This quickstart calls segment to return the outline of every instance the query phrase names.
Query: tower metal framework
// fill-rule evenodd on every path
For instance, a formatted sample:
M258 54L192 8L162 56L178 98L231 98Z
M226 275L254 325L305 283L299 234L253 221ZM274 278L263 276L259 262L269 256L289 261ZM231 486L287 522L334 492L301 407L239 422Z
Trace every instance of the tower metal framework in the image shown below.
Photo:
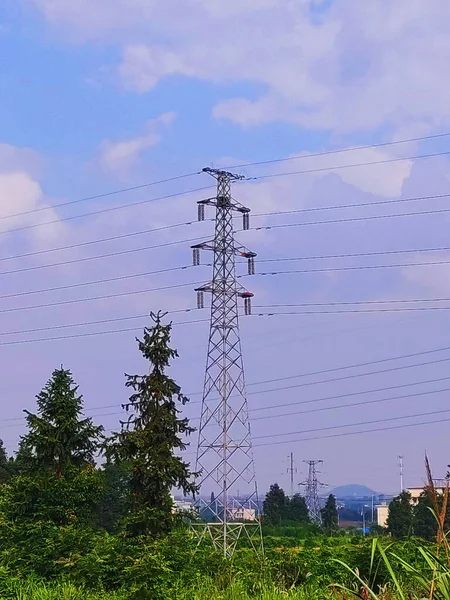
M305 460L304 462L309 465L308 478L303 484L305 487L305 498L309 511L310 517L312 522L319 524L322 522L321 515L321 509L319 500L318 487L324 485L318 481L317 476L318 472L316 466L324 462L321 460Z
M200 540L208 536L226 557L231 557L239 540L244 537L256 551L263 551L262 537L247 398L246 393L239 325L238 299L242 298L244 302L244 314L251 314L251 299L253 295L237 282L235 268L235 256L247 258L249 276L255 273L255 253L236 243L234 236L233 213L237 212L243 215L243 230L249 229L249 209L236 202L231 195L231 182L242 178L226 171L207 168L203 170L217 180L217 197L198 202L198 220L205 220L205 206L215 207L215 239L192 246L194 265L200 265L200 250L208 250L214 253L212 281L196 289L198 308L204 308L204 293L208 292L212 294L210 329L198 443L196 472L200 472L200 497L197 505L204 523L193 526ZM235 489L247 491L239 497L232 496ZM202 495L202 491L212 495L207 499Z

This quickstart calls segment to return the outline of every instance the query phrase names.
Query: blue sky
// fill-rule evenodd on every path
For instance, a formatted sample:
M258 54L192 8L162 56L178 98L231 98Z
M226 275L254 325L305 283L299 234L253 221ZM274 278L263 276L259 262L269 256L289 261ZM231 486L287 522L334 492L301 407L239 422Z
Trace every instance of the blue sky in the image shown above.
M445 0L374 0L369 6L345 0L288 3L277 0L193 0L189 2L135 0L33 0L6 0L0 9L0 205L3 258L194 220L199 193L66 221L69 217L212 184L205 175L65 207L55 206L76 199L215 166L261 161L341 148L425 136L450 131L448 111L450 88L445 74L450 56L448 33L450 9ZM251 383L446 346L448 327L447 311L256 317L241 320L247 379ZM449 193L447 156L344 169L337 166L449 151L449 137L242 169L247 176L274 175L288 171L326 169L315 173L272 178L235 186L234 195L256 213L364 203ZM72 369L91 412L109 428L117 426L118 411L97 408L124 402L123 372L142 369L132 332L112 335L0 346L0 387L4 419L19 419L56 366L63 363ZM324 459L324 478L332 485L358 482L386 492L397 489L396 456L404 453L406 477L412 485L423 477L422 458L427 449L438 476L445 471L448 423L336 438L255 448L257 475L263 490L276 479L285 484L285 456L293 450L298 460L320 457ZM195 293L189 288L90 301L85 298L209 280L209 269L189 270L0 300L2 309L25 308L0 315L4 333L145 314L151 309L185 310L195 306ZM211 237L211 222L89 246L5 261L2 270L23 270L3 277L2 295L14 294L191 264L189 243L102 259L84 260L92 256L196 237ZM239 233L239 241L258 252L259 260L448 246L448 215L444 214L315 225ZM393 299L450 297L448 264L254 277L255 305L371 301ZM272 432L278 434L446 409L447 391L426 396L339 410L329 400L329 411L291 416L254 420L255 439ZM446 362L248 397L254 417L262 407L412 383L411 391L427 391L440 384L418 384L445 376ZM185 391L201 391L208 327L203 324L175 327L174 338L182 356L173 369ZM447 208L447 198L417 202L254 218L254 227ZM272 263L261 262L257 271L349 267L449 259L449 252ZM138 334L146 319L58 331L4 336L10 341L134 326ZM0 424L0 431L10 452L15 448L22 423ZM75 299L81 303L25 310L28 306ZM83 262L40 268L47 264L79 260ZM371 392L360 397L375 400L384 394ZM55 221L19 232L9 230ZM187 409L193 418L198 416L197 404ZM5 216L44 209L12 218ZM195 318L187 313L179 321Z

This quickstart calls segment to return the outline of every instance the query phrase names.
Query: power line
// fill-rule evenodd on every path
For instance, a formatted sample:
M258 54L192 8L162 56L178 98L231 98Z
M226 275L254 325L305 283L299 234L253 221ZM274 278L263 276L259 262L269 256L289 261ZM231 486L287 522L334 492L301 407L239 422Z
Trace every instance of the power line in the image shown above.
M21 344L25 344L39 342L66 340L96 336L130 332L136 332L136 327L132 328L128 328L111 330L96 332L89 332L64 336L35 339L17 340L4 342L0 342L0 346L9 346ZM175 323L177 325L186 325L208 322L205 318L191 321Z
M119 256L123 256L135 253L186 243L195 242L201 238L193 238L164 243L148 246L120 251L112 252L99 255L85 257L53 263L42 265L36 265L29 267L7 271L0 272L0 276L15 274L56 267L87 262L93 260L97 260Z
M386 358L376 360L350 364L323 370L304 373L286 377L267 380L260 382L247 384L247 386L262 384L273 383L279 381L283 381L296 378L313 376L326 374L343 370L352 369L378 364L382 364L388 362L418 357L437 353L450 351L450 346L435 348L419 352L393 356Z
M442 138L450 136L450 132L444 132L444 133L399 140L368 145L356 146L319 152L298 156L287 157L256 162L244 163L227 167L227 169L237 169L252 166L258 166L277 163L287 162L321 156L328 155L338 154L352 151L370 149L385 147L402 144Z
M320 211L331 210L335 210L353 208L369 207L383 205L387 205L435 199L442 199L450 197L450 194L440 194L438 195L432 195L416 197L384 200L359 203L313 207L309 207L300 209L284 211L275 211L264 213L258 213L252 216L256 217L282 215L297 214Z
M253 313L253 316L264 317L289 316L321 315L331 315L354 314L370 314L391 313L422 312L445 311L450 309L449 307L434 306L436 307L425 306L427 307L411 307L389 308L359 309L331 310L304 311L288 312L255 313Z
M289 261L320 260L342 258L370 257L372 256L404 254L411 253L450 251L450 246L440 246L442 247L409 249L401 250L396 250L376 251L352 253L331 254L325 255L317 255L297 257L262 259L257 262L264 263L270 262Z
M280 177L304 174L337 170L382 164L397 162L408 160L416 160L449 155L450 151L443 151L445 152L440 152L422 155L403 157L398 157L387 159L350 164L351 165L341 165L296 171L280 173L275 173L246 178L247 181L258 180Z
M77 288L113 282L126 280L157 274L162 274L176 271L185 270L192 268L192 265L185 265L187 266L182 266L157 270L155 271L125 275L104 279L100 279L61 286L50 288L24 291L0 296L0 300L38 294Z
M352 408L374 404L377 405L384 402L390 402L396 400L407 399L441 393L450 391L450 387L436 390L429 390L421 392L385 398L376 399L331 406L327 407L321 407L299 411L273 415L266 415L254 418L253 420L259 420L315 413L343 409ZM363 395L367 393L374 393L383 390L390 390L408 387L413 387L417 385L422 385L434 382L439 382L449 380L450 376L432 380L382 388L378 390L369 390L360 392L356 392L323 398L315 399L297 403L304 404L318 402L345 397L349 397L359 395ZM289 405L287 404L267 407L261 407L257 410L277 409Z
M338 219L319 221L273 225L254 227L250 229L257 231L262 230L278 229L280 228L304 226L334 224L353 222L376 220L394 218L416 216L420 216L445 213L450 212L450 209L440 209L424 211L403 213L384 215L376 215Z
M415 423L396 426L378 428L354 432L348 432L340 433L324 436L311 437L293 440L279 441L275 441L259 444L254 444L255 447L269 446L288 443L291 444L306 441L320 440L325 439L341 437L352 435L357 435L385 431L401 429L405 428L422 426L426 425L437 424L450 421L450 418L445 419L439 418L441 419L426 422L424 423Z
M139 315L134 315L97 320L91 321L57 325L46 327L42 327L24 330L12 331L0 331L0 336L21 335L25 335L33 333L40 333L50 331L80 327L102 324L106 324L148 318L148 314L141 314ZM197 311L197 309L184 309L180 310L170 311L169 314Z
M90 196L77 199L48 206L41 207L17 213L1 216L0 219L1 220L23 216L57 208L59 208L81 203L113 196L128 192L147 188L155 185L172 182L201 174L198 172L194 172L157 181L150 182L130 187Z
M288 413L277 415L271 415L252 418L254 420L260 420L269 418L289 416L342 409L360 406L410 398L419 397L450 391L450 387L441 389L425 391L416 393L359 402L328 407L323 407ZM446 377L427 381L415 382L398 386L394 386L383 388L376 390L369 390L348 394L348 396L357 395L400 388L410 386L423 385L429 383L444 381L450 379L450 377ZM282 404L264 407L259 407L250 411L253 413L261 410L276 409L296 404L304 404L334 399L347 396L344 394L339 396L333 396L311 400L305 402ZM125 405L115 404L103 406L86 408L84 412L90 412L98 410L105 410L111 408L117 408ZM91 416L95 417L123 415L123 409L121 412L107 413L96 413ZM25 417L18 417L14 418L0 420L0 423L19 421L23 421ZM206 319L201 321L190 321L177 324L188 324L200 322L206 322ZM191 421L195 421L199 418L190 418ZM195 400L189 404L196 404Z
M435 415L440 414L449 413L450 409L442 409L444 410L432 411L418 414L393 417L386 418L367 421L348 424L323 427L307 430L283 433L262 435L254 437L254 439L263 439L293 435L300 435L305 433L309 433L325 431L347 427L351 427L365 425L382 423L411 418L415 418Z
M149 315L145 315L126 316L100 320L70 324L58 325L25 330L11 331L9 332L1 331L0 336L11 335L17 335L48 331L89 325L110 323L142 318L145 318ZM438 299L426 299L379 301L365 301L326 303L308 303L296 305L264 305L256 306L256 308L300 307L303 306L326 306L356 304L362 304L397 302L427 302L450 301L450 298L440 298ZM150 273L138 274L104 280L75 284L75 287L113 281L119 279L149 275ZM275 316L279 314L283 316L290 313L257 313L252 316ZM178 312L187 312L198 311L197 307L196 308L182 309L178 311L170 311L169 315ZM25 294L38 293L50 291L54 291L55 288L44 290L38 290L22 293ZM0 296L0 300L6 298L11 296ZM159 271L161 272L170 271L171 269ZM61 286L58 290L65 289ZM291 313L294 314L304 314L302 313ZM344 369L350 367L340 367ZM313 314L322 314L314 312ZM179 267L175 269L185 268Z
M351 305L391 304L406 303L418 303L422 302L425 303L450 301L450 297L446 298L441 297L439 298L425 298L401 299L379 300L369 300L347 301L343 301L323 303L310 303L288 304L255 305L254 308L287 308L310 307L346 306Z
M175 285L131 291L86 298L75 299L57 302L21 307L14 307L0 310L0 314L45 308L81 303L82 302L87 302L122 297L127 297L133 295L157 291L186 287L199 284L197 281L196 283L176 284Z
M50 221L28 225L8 230L0 231L0 235L19 232L45 226L78 219L81 218L88 217L129 208L147 204L153 202L178 197L192 193L201 192L211 189L212 186L208 186L166 195L126 204L109 207L90 212L57 219Z
M328 272L343 271L366 270L374 269L395 268L420 267L423 266L437 266L446 264L450 264L450 260L443 261L432 261L412 263L385 264L373 265L362 265L339 267L323 267L315 269L308 269L284 271L262 272L258 273L258 275L265 276L280 275L313 273ZM244 277L247 275L243 275L240 277Z
M446 358L431 361L427 361L410 365L405 365L379 370L356 374L352 374L337 378L323 379L318 381L308 382L272 389L268 389L255 392L249 392L249 394L260 394L291 389L296 389L302 387L307 387L320 384L333 383L341 381L353 379L361 377L376 375L389 372L395 372L407 369L443 363L450 361L450 357ZM294 378L297 376L291 376L289 377L272 380L272 382L285 380Z
M75 249L101 243L120 240L129 238L167 230L193 224L193 222L187 222L183 223L179 223L161 227L133 232L102 238L90 240L84 242L53 248L4 257L0 257L0 262L37 256L54 252ZM175 243L182 243L181 242L173 242Z

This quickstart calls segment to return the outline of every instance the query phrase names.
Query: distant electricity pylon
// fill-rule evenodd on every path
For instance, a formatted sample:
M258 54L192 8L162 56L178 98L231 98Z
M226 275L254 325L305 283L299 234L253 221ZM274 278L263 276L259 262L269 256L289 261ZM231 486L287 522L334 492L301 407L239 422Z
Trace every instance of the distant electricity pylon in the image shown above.
M308 479L303 484L305 487L305 499L309 510L309 514L312 522L319 524L322 522L321 515L321 509L319 499L318 490L319 486L323 486L325 484L320 483L317 478L318 471L316 470L316 466L324 462L321 460L305 460L304 462L309 465Z
M198 202L198 220L203 221L205 217L205 206L213 206L216 210L214 239L192 246L194 265L200 265L200 250L211 250L214 255L212 281L196 289L198 308L204 308L204 292L212 293L210 330L197 454L196 471L201 471L199 508L201 517L208 522L193 527L200 539L208 536L226 557L231 557L240 538L245 538L257 552L263 549L248 407L246 394L238 315L238 297L244 300L244 314L251 314L251 299L254 295L237 283L235 268L235 256L247 258L249 276L255 273L254 261L256 254L236 244L234 237L233 212L237 211L243 215L243 230L249 229L249 209L236 202L231 195L231 182L243 178L225 171L207 168L203 170L217 180L217 197ZM247 493L238 498L233 497L232 489L246 489ZM210 499L202 495L202 491L212 495Z
M288 457L288 463L289 465L287 469L287 472L290 476L290 497L292 498L294 495L294 474L298 473L297 472L297 468L294 465L294 455L292 451Z

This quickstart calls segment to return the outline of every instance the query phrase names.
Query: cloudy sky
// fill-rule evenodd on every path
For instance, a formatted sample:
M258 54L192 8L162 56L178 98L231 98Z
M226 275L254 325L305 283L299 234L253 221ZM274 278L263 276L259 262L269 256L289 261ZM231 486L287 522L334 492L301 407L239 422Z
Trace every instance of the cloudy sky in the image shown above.
M208 311L195 311L195 285L209 280L208 266L191 267L191 240L211 237L213 222L196 223L196 201L213 194L211 177L198 175L145 187L139 186L212 167L247 165L237 170L252 180L235 185L233 196L253 210L252 230L236 234L240 242L258 253L256 277L242 280L255 294L253 316L240 319L258 479L263 491L275 480L287 487L287 455L293 451L297 465L296 483L305 479L305 459L323 459L322 480L331 486L359 482L379 491L394 492L399 486L397 455L404 454L406 485L422 483L424 451L428 452L436 476L444 476L449 462L450 394L449 362L450 250L448 205L450 136L430 137L450 133L450 87L446 75L450 58L450 6L446 0L295 0L3 0L0 7L0 362L1 436L12 453L23 430L22 409L34 409L34 398L55 368L62 364L72 370L86 401L87 412L108 429L116 428L125 399L124 373L144 370L134 338L148 321L149 310L188 311L174 313L174 342L181 354L172 371L193 402L186 412L198 423L208 332ZM116 190L138 187L125 193L101 196Z

